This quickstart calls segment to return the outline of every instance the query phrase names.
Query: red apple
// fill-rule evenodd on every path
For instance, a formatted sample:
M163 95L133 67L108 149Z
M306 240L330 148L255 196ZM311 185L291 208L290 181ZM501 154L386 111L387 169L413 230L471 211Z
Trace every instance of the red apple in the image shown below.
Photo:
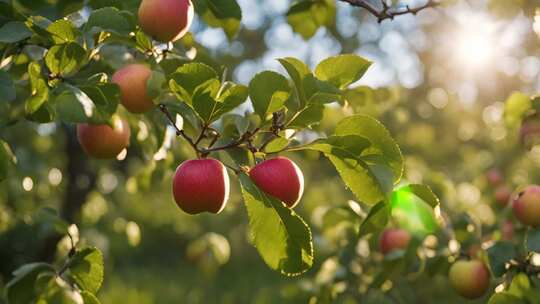
M173 181L173 196L178 206L187 213L192 214L196 214L204 212L219 213L223 210L227 202L229 195L229 177L225 167L219 160L209 158L205 159L189 160L182 163L177 169Z
M383 254L387 254L395 250L404 250L407 248L411 238L410 234L406 230L394 228L389 228L382 233L379 241L380 249Z
M138 11L139 23L144 32L160 42L168 42L177 40L183 37L188 31L193 19L194 13L194 6L190 0L143 0Z
M152 109L154 105L152 99L148 95L147 88L147 84L152 72L149 67L143 64L130 64L118 70L113 76L111 80L119 86L121 94L121 101L124 107L129 111L133 113L143 113Z
M530 185L523 190L514 200L513 205L513 210L516 217L519 221L525 225L536 227L540 227L540 186L536 185Z
M449 272L449 279L452 286L455 291L462 296L468 299L474 299L482 297L489 287L490 281L490 276L489 271L482 261L478 260L469 260L471 261L461 260L452 265Z
M501 173L498 169L492 168L494 169L490 169L486 174L486 177L488 181L491 186L496 186L502 183L504 179L502 174Z
M127 121L119 118L113 118L113 128L106 124L99 125L89 124L77 124L77 133L78 139L85 152L90 156L101 159L114 158L124 149L128 147L130 140L130 129Z
M494 194L496 202L503 207L507 205L510 200L512 193L511 189L507 186L505 185L501 185L496 188Z
M302 196L304 188L304 178L301 170L293 161L285 157L278 157L264 161L250 170L249 175L252 181L264 192L284 202L289 208L293 208L300 200Z

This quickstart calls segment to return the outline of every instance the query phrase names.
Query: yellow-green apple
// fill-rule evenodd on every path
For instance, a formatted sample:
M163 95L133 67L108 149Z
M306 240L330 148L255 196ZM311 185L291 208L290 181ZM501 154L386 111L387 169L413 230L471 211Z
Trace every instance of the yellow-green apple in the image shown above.
M540 227L540 186L536 185L530 185L525 188L513 201L513 210L516 217L520 222L526 225L536 227Z
M461 260L454 263L451 267L449 273L449 280L454 290L460 295L468 299L475 299L483 296L489 287L490 281L490 276L489 271L483 262L475 259L476 260Z
M408 231L402 229L396 228L390 228L385 230L384 230L380 237L379 242L380 251L384 254L387 254L393 251L398 250L404 250L408 247L411 237Z
M303 174L299 167L291 160L285 157L280 156L262 162L249 171L249 175L252 181L264 192L282 201L290 208L295 207L300 200L304 190L304 179Z
M77 136L80 143L86 153L92 157L101 159L114 158L124 149L128 147L130 140L130 129L128 123L124 120L117 117L114 117L112 121L112 127L107 124L87 124L85 123L77 125Z
M183 37L188 31L193 19L194 13L194 8L191 0L142 0L138 12L139 23L143 31L155 39L162 42L168 42L177 40Z
M112 78L113 83L115 83L119 86L121 95L121 101L124 107L129 111L133 113L143 113L148 111L153 108L154 105L152 99L148 94L147 88L147 84L152 72L150 68L143 64L129 64L115 72Z
M223 210L228 200L230 187L229 182L229 177L226 168L220 161L211 158L203 159L189 160L182 163L177 169L173 181L173 196L178 206L185 212L191 214L196 214L204 212L208 212L217 214Z

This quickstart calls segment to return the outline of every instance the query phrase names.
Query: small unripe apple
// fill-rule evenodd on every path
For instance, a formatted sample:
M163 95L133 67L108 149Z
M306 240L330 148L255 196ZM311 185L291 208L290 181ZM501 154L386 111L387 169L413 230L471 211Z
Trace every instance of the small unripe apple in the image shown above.
M514 200L513 205L513 210L516 217L520 222L526 225L536 227L540 227L540 186L536 185L530 185L523 190Z
M457 293L462 296L469 299L475 299L480 297L485 294L485 293L489 287L490 279L489 271L482 261L478 260L469 260L471 261L462 260L454 263L451 267L449 273L449 279L452 286Z
M387 254L395 250L405 250L408 246L411 239L410 233L405 230L394 228L389 228L384 231L381 235L379 241L380 250L383 254Z
M191 0L143 0L138 11L139 23L144 32L155 39L162 42L169 42L177 40L183 37L188 31L193 19L194 13L194 8Z
M205 159L189 160L182 163L177 169L173 181L173 196L178 206L185 212L191 214L196 214L204 212L208 212L217 214L223 210L228 200L230 187L229 182L229 177L226 168L220 161L210 158Z
M497 203L503 207L507 205L510 200L512 193L511 189L508 186L504 185L500 185L502 186L498 186L495 190L494 196Z
M148 94L147 89L147 84L152 72L149 67L143 64L130 64L118 70L112 77L112 81L118 85L120 89L122 105L129 111L133 113L143 113L152 109L154 105L152 99Z
M498 169L492 168L494 169L490 169L486 174L486 177L488 181L491 186L496 186L502 183L504 179L502 174Z
M530 115L523 120L520 130L520 139L523 144L526 148L530 148L535 145L540 144L540 112Z
M299 167L291 160L282 156L264 161L253 168L248 172L251 179L261 190L285 203L289 208L293 208L300 200L302 196L304 188L304 179L303 174Z
M92 157L101 159L114 158L124 149L128 147L130 140L130 129L127 121L119 118L113 118L113 127L106 124L99 125L91 124L77 124L77 133L78 139L84 151Z

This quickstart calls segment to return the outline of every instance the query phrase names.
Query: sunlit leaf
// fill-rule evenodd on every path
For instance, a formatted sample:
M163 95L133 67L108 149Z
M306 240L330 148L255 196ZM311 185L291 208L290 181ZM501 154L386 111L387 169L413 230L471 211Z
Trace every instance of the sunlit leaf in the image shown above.
M359 56L351 54L346 54L328 58L319 63L315 70L315 74L317 78L324 81L328 81L337 87L342 89L359 80L365 73L370 66L371 62Z
M71 264L69 266L70 275L81 289L95 294L100 288L103 281L103 276L104 270L102 253L96 247L89 247L79 251L73 256Z
M52 265L44 263L34 263L30 264L25 264L13 272L14 278L6 284L6 298L10 304L26 304L34 302L37 296L34 291L34 285L38 276L43 273L55 274L55 271Z
M306 223L292 210L288 208L281 202L267 195L257 188L251 181L247 175L241 173L240 178L240 182L242 186L242 192L249 217L251 239L254 245L258 250L263 259L269 267L280 272L285 275L290 276L295 276L303 273L309 269L313 263L313 248L311 232Z
M270 71L265 71L256 75L251 81L249 85L249 93L255 112L260 116L262 120L266 119L268 115L281 109L290 95L290 89L288 81L283 75Z

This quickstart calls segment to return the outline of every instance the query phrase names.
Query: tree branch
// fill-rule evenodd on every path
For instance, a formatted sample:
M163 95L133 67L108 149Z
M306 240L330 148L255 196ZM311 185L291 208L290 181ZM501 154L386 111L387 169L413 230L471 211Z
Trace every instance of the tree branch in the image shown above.
M407 5L404 9L402 8L393 8L387 4L386 0L381 0L382 5L382 9L380 10L367 2L367 0L338 0L340 1L348 3L352 6L362 8L366 10L371 14L376 17L379 23L387 19L393 20L397 16L408 14L412 14L415 15L421 11L428 8L432 8L441 4L434 0L429 0L423 5L413 8Z

